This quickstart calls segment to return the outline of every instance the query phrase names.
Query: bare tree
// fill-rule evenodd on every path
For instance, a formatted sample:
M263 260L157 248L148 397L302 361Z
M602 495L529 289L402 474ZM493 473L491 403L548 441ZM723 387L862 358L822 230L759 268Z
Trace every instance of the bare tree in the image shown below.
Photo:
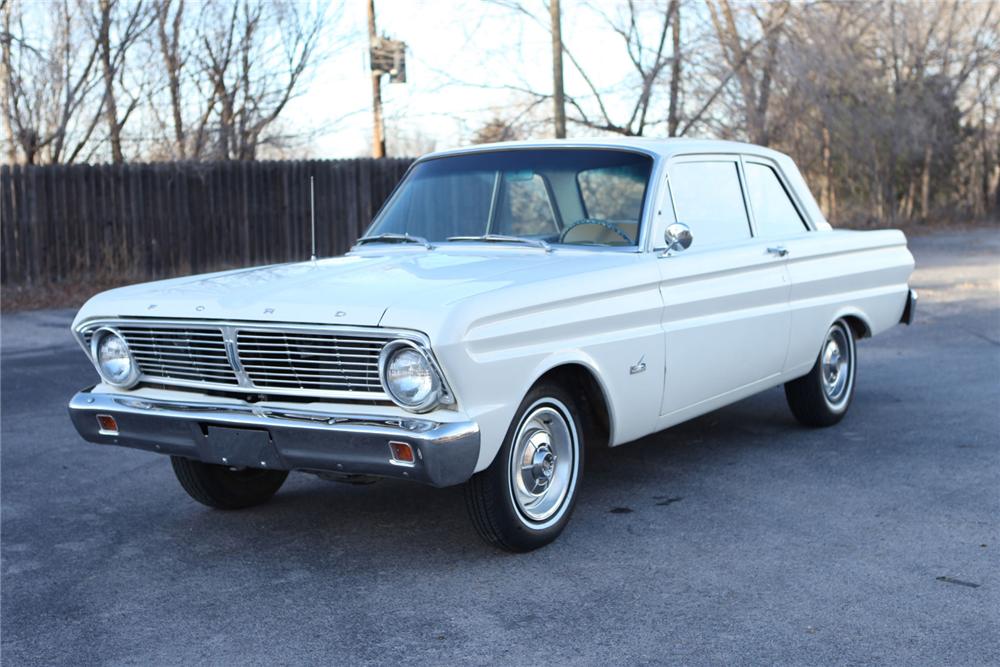
M903 4L888 0L863 0L848 6L833 2L791 6L776 33L782 36L773 57L767 56L770 92L767 106L760 105L761 63L751 67L754 77L748 96L739 85L732 96L736 101L726 129L733 134L759 141L764 136L771 144L794 155L807 174L818 183L821 207L834 218L879 224L900 219L927 219L934 214L936 203L951 211L962 198L976 203L969 210L984 212L993 206L984 204L994 191L981 178L996 162L994 135L987 128L996 128L996 115L988 111L995 95L1000 46L995 4L952 2ZM716 21L726 32L726 19L720 10ZM746 21L755 6L741 6ZM758 102L747 110L745 100Z
M651 119L649 115L656 94L673 57L667 50L667 38L673 18L678 15L680 0L671 0L664 6L650 7L628 0L626 6L616 13L609 13L595 3L590 9L602 17L613 34L620 39L627 52L637 84L629 88L635 92L627 118L616 118L607 99L621 93L602 90L568 45L567 33L564 29L558 41L562 46L562 53L584 85L584 89L575 94L564 92L565 102L574 113L566 115L569 122L589 129L629 136L641 136L650 125L662 123L664 118ZM554 25L547 13L543 18L518 0L492 0L492 3L530 21L539 28L550 33ZM523 85L507 84L505 87L537 100L549 100L555 92L539 91ZM647 43L645 26L653 24L657 25L652 44Z
M219 6L194 5L194 13L184 0L152 0L155 19L154 35L147 46L150 56L162 62L158 78L148 86L146 107L155 127L163 135L154 148L162 159L200 159L218 157L212 144L217 142L216 134L219 124L215 117L219 110L218 88L212 80L210 71L206 69L202 43L206 37L217 31L219 18L231 16L217 10Z
M119 164L125 159L122 147L122 130L142 99L142 93L132 91L125 85L126 61L131 51L145 31L151 27L153 15L141 0L137 0L127 7L118 0L98 0L95 13L89 17L89 23L98 51L104 91L102 103L112 161ZM123 105L119 104L119 96L126 98Z
M679 114L681 101L680 100L682 69L683 57L681 31L681 7L678 0L674 8L674 19L672 23L672 57L669 89L668 128L668 136L673 137L677 136L680 121Z
M223 159L254 159L268 129L280 115L291 99L301 92L301 84L314 59L325 19L325 12L311 13L306 6L297 3L259 0L239 0L228 7L210 6L199 37L199 50L195 56L211 87L211 94L216 103L216 157ZM271 40L278 40L277 49Z
M637 92L628 119L623 123L614 123L609 116L607 107L596 88L590 85L600 112L600 120L589 119L582 106L570 99L580 116L575 122L590 128L614 132L625 135L642 135L648 126L650 109L655 93L669 64L675 59L666 53L667 37L671 24L678 20L679 0L670 0L665 9L658 12L654 45L646 44L640 27L641 11L634 0L628 0L626 11L619 17L604 15L610 29L622 39L638 81ZM672 83L671 94L678 90Z
M2 32L0 36L0 76L0 102L3 108L2 118L5 146L5 151L8 163L15 163L17 154L14 133L12 113L13 104L11 54L11 10L12 0L3 0L0 6L0 28Z
M906 5L890 0L885 30L890 38L890 66L895 116L908 122L905 127L920 130L920 137L903 137L892 144L892 159L905 161L906 181L901 192L890 192L889 197L899 197L902 215L909 217L917 210L922 218L931 212L932 176L936 162L944 168L953 160L952 150L961 140L961 123L975 108L977 99L964 93L969 81L986 66L995 66L1000 60L1000 33L995 3L973 6L954 0L928 6ZM918 149L915 155L906 149L915 145ZM902 127L897 125L897 136Z
M52 11L40 16L30 30L26 23L25 6L16 0L6 0L0 8L3 32L0 47L3 81L3 124L7 146L6 153L8 160L32 164L42 162L74 162L84 151L99 120L99 107L95 110L92 103L98 81L96 75L97 46L85 38L82 18L68 0L52 5Z
M474 144L481 144L520 140L527 138L527 133L516 118L506 118L497 113L492 118L475 130L470 140Z
M182 160L187 158L187 141L183 110L182 89L182 77L186 63L186 53L182 51L181 40L185 5L183 0L160 0L154 4L157 29L156 33L157 45L164 67L163 71L169 96L170 116L176 157ZM202 129L207 121L207 113L201 125Z
M712 0L708 14L717 16L719 29L713 36L714 44L724 44L722 66L706 58L697 63L689 56L707 41L704 35L684 37L681 20L682 0L671 0L653 5L626 0L614 10L608 10L603 2L586 5L602 18L609 31L624 48L631 67L625 89L602 90L571 49L572 26L563 29L563 52L573 71L583 83L583 89L566 94L566 101L573 113L567 118L571 123L587 129L630 136L643 135L664 125L668 136L683 136L703 127L734 81L741 85L752 105L749 112L759 130L756 135L766 135L766 114L771 86L770 78L780 41L779 32L790 6L788 0L745 10L758 27L748 31L748 21L740 18L727 0ZM549 30L547 23L519 0L490 0L494 4L530 21L541 29ZM504 87L536 99L547 99L552 94L524 85L505 83ZM692 92L690 105L685 104L684 97L692 86L687 76L700 78L700 89ZM627 102L627 116L618 116L623 96ZM699 14L701 5L694 5L691 15ZM664 89L667 97L665 108L661 97ZM727 12L733 21L725 20Z
M185 0L60 0L49 12L21 0L0 0L0 74L0 101L6 160L33 162L65 162L105 158L118 163L136 156L165 159L254 159L262 147L280 148L292 145L302 129L289 133L276 122L292 100L304 91L312 70L344 35L324 33L331 11L291 0L238 0L191 5ZM331 14L336 17L341 9L338 3Z
M395 157L416 157L434 151L438 145L435 138L416 129L406 130L393 126L388 129L386 140L388 147L388 154Z
M730 72L735 74L739 90L739 112L749 138L752 142L764 145L769 143L768 109L781 35L781 28L791 5L787 2L768 3L762 7L747 4L745 13L752 17L753 28L740 26L730 0L707 0L707 6L721 51ZM748 45L752 38L747 36L756 34L756 41ZM763 49L756 49L757 44L762 44Z

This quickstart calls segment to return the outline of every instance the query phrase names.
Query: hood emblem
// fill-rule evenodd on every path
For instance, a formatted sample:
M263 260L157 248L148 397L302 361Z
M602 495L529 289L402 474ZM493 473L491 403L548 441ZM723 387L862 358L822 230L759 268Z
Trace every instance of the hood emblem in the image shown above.
M274 314L274 309L272 308L265 308L263 312L264 315Z
M335 317L339 317L338 318L346 316L347 313L344 311L338 311L335 313Z

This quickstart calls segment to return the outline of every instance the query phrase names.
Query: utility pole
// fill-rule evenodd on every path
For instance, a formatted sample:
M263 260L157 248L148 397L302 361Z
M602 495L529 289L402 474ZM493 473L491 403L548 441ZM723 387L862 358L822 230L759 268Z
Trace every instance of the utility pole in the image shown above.
M382 72L372 66L372 86L374 126L373 137L373 158L385 158L385 141L384 124L382 114L381 87L381 80ZM368 0L368 25L370 44L370 53L374 53L378 43L375 20L375 11L374 0Z
M550 0L551 27L553 60L554 114L555 138L566 138L566 123L563 76L561 26L560 9L559 0Z

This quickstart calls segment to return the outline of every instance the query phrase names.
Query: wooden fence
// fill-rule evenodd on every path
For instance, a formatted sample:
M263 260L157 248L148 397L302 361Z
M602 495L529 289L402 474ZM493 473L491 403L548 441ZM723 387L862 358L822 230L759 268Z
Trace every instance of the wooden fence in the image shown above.
M35 285L90 277L148 279L202 272L220 268L307 259L310 251L310 175L315 178L316 235L319 255L342 254L364 230L410 164L410 159L354 159L333 161L185 163L0 167L0 243L2 250L0 281L5 285Z

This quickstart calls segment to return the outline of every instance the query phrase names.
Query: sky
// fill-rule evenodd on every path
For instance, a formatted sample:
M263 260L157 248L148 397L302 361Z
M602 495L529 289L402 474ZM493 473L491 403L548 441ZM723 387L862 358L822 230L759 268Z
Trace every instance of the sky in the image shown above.
M393 136L403 136L407 148L422 150L441 149L467 143L474 130L524 97L504 86L523 86L547 93L551 91L551 43L547 29L506 9L483 2L449 2L441 0L375 0L378 32L407 44L407 84L390 84L384 76L382 90L391 155ZM367 60L367 4L361 0L348 1L335 31L348 36L343 46L317 67L306 93L288 108L285 121L289 127L311 131L310 154L320 159L369 155L372 135L371 82ZM631 67L620 39L608 30L603 18L591 8L563 0L563 33L566 43L600 90L614 91ZM584 82L567 61L564 65L567 92L584 95ZM525 1L545 21L548 13L541 1ZM624 113L625 99L611 94L611 104ZM570 134L589 134L586 130L570 127Z

